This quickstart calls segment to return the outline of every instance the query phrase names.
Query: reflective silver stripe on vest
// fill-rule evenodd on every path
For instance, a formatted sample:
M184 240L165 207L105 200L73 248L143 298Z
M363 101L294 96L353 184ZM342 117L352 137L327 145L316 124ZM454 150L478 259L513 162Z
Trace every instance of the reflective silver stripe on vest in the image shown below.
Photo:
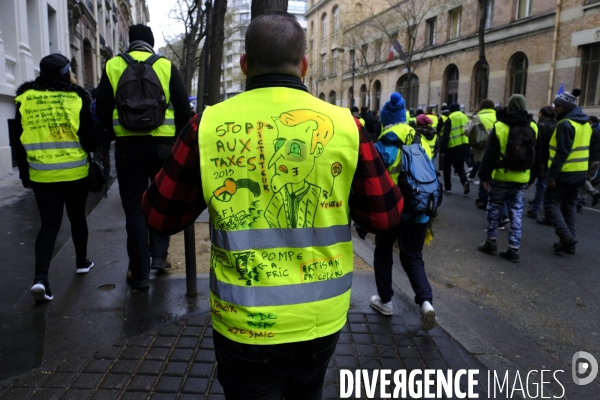
M566 159L565 164L568 163L588 162L589 158L587 157L583 158Z
M175 123L174 119L165 119L162 125L175 125ZM113 126L119 126L121 125L118 119L113 119Z
M588 150L589 150L589 146L580 146L578 147L572 148L571 152L577 151Z
M333 245L342 242L347 242L351 240L351 236L350 225L340 225L322 228L285 228L263 229L232 231L223 231L217 229L210 223L210 236L213 243L216 246L229 251L234 251L254 249L285 248L323 247Z
M402 165L400 161L398 164L391 169L392 170L387 172L391 175L394 174L400 174L402 169ZM397 155L400 156L400 155L401 154Z
M555 146L549 145L549 149L556 151L557 149Z
M451 130L465 129L466 127L466 125L462 125L460 126L452 127Z
M242 286L232 285L218 280L213 272L210 273L210 288L213 294L219 299L228 303L247 307L274 306L304 304L329 299L343 294L351 289L353 273L351 272L346 274L341 277L324 281L278 286Z
M74 148L81 148L80 142L45 142L43 143L35 143L27 144L23 145L26 151L47 150L59 149Z
M466 136L463 134L457 134L459 135L450 136L449 140L454 140L452 139L460 138L462 136Z
M31 162L29 162L29 167L34 170L38 170L42 171L43 170L47 171L52 170L59 170L75 168L83 166L89 163L88 162L87 158L81 160L69 162L58 163L50 164L46 164Z

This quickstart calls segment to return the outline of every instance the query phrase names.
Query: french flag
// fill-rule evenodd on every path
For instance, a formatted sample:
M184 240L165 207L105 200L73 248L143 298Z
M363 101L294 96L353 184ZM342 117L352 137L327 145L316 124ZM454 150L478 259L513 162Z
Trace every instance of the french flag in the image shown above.
M394 58L398 57L403 61L407 60L406 59L406 55L403 51L402 47L396 39L392 44L387 60L388 62L393 60Z

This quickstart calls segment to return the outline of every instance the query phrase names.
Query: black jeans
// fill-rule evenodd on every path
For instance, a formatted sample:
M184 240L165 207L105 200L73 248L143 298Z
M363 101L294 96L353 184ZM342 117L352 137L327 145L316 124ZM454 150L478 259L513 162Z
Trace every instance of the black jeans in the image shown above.
M410 223L402 221L399 225L395 232L388 235L376 235L376 245L374 255L374 266L377 290L382 302L386 303L390 301L394 294L392 286L393 247L396 240L399 240L400 250L400 258L401 264L411 284L412 289L415 293L415 301L419 306L425 301L432 302L432 290L426 275L422 255L422 251L427 229L427 223Z
M41 227L36 238L35 249L35 278L47 278L55 242L62 222L63 209L66 208L71 227L71 231L76 257L76 266L84 266L87 254L88 229L86 220L85 207L88 194L88 177L74 181L47 183L32 182L32 187L41 218Z
M102 164L104 176L106 177L110 174L110 156L111 140L103 140L100 147L95 151L93 153L93 160Z
M576 221L577 217L576 208L577 200L581 185L558 184L553 188L546 188L543 203L545 217L551 221L560 240L567 242L576 239Z
M162 167L166 158L169 154L172 146L156 145L138 145L140 146L116 147L115 152L115 164L123 208L126 216L127 248L129 259L129 268L135 280L148 279L150 271L150 256L167 257L170 236L161 237L148 230L147 223L142 210L142 197L151 182Z
M323 396L323 384L327 367L334 352L339 336L339 332L310 341L271 345L248 345L232 341L213 330L213 338L218 366L218 379L223 389L227 400L295 400L321 400Z
M461 182L464 185L468 180L464 169L464 165L465 159L463 158L453 157L449 154L445 154L443 167L444 185L444 190L451 190L452 186L451 177L451 171L452 165L458 174Z

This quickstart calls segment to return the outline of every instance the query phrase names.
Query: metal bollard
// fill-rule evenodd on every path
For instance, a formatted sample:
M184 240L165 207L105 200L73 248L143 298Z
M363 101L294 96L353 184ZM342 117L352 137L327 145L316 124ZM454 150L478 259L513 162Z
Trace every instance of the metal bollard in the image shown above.
M197 289L197 276L196 263L195 240L195 229L194 224L192 224L184 229L184 247L186 270L186 276L187 296L192 297L197 297L198 294Z

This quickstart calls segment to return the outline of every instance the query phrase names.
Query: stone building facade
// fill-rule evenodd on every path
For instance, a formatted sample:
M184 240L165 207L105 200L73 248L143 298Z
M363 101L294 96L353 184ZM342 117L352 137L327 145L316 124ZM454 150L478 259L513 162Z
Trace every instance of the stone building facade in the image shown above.
M424 0L406 0L393 6L388 2L364 2L349 0L311 0L307 13L310 67L307 82L311 93L337 105L349 107L355 97L355 105L379 109L394 90L400 91L413 109L457 101L469 113L475 110L480 100L477 88L480 83L478 72L479 50L478 44L479 6L477 0L450 0L443 2ZM485 32L485 54L489 70L488 98L499 104L505 104L512 93L521 93L527 97L529 111L536 115L540 107L550 104L562 83L566 91L581 87L580 104L589 115L600 115L600 0L561 0L559 8L556 1L518 0L489 0ZM402 48L404 60L391 45L395 40Z

